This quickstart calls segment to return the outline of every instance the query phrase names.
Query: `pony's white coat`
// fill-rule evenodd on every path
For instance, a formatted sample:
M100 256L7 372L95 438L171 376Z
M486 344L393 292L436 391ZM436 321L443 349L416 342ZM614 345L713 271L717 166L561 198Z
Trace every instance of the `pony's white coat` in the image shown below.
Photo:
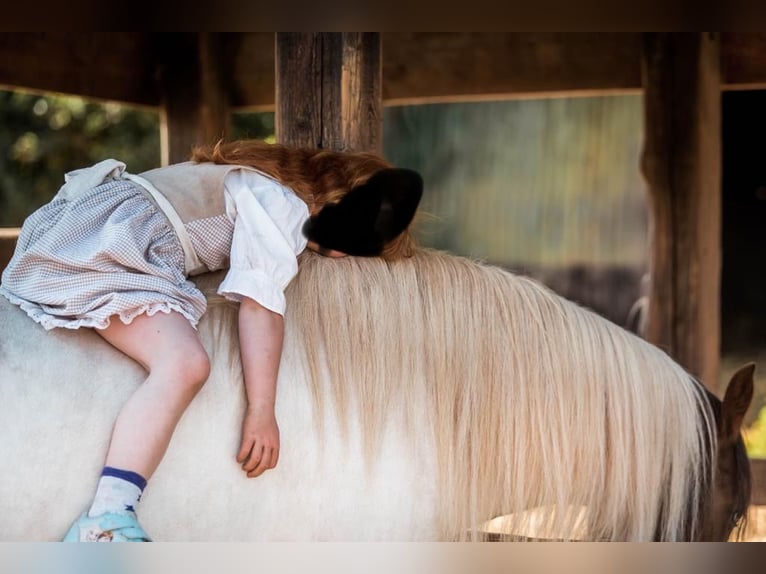
M210 379L182 419L164 461L150 483L140 507L141 523L158 540L422 540L466 538L484 521L503 514L510 532L529 532L530 508L554 508L548 515L533 514L538 537L634 540L683 538L696 511L693 504L710 484L711 414L694 381L659 350L526 279L450 255L420 250L413 258L391 264L377 259L303 257L299 276L290 287L285 347L280 373L277 410L282 445L279 466L258 479L247 479L234 460L245 401L240 372L233 308L214 298L199 331L214 364ZM92 496L114 417L144 376L140 368L89 331L45 331L0 297L0 540L58 540ZM202 286L212 292L216 276L201 277Z

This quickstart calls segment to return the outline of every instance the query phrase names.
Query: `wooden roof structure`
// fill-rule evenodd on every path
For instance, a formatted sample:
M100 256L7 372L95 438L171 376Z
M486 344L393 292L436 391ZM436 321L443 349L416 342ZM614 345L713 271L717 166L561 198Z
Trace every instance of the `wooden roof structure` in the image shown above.
M721 199L721 90L766 88L766 33L194 33L0 33L0 86L57 92L154 107L160 110L163 163L185 160L192 143L210 143L227 135L231 109L275 109L278 142L346 150L381 150L382 104L416 103L603 93L644 92L645 140L641 162L650 197L652 281L647 338L664 349L715 390L718 381L720 337ZM766 502L766 466L756 466L759 497Z

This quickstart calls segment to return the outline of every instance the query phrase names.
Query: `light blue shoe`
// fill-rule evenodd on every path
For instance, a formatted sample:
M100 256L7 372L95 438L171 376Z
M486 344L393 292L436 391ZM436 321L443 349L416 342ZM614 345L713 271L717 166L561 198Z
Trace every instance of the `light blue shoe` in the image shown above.
M140 525L135 515L131 513L107 513L94 517L89 517L86 512L77 519L64 537L63 542L150 542L151 540Z

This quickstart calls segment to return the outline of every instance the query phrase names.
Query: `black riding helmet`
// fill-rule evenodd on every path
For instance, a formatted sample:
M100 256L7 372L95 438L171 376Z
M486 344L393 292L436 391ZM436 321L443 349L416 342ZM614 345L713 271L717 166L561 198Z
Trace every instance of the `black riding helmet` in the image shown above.
M367 182L352 189L337 203L326 205L303 225L303 233L306 238L324 248L358 256L376 256L381 254L386 244L403 232L412 221L423 192L423 180L417 172L402 168L390 168L376 172Z

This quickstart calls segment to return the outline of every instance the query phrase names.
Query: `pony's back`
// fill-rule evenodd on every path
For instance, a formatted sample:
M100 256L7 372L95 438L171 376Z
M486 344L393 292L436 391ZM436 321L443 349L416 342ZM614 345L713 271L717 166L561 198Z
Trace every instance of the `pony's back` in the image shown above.
M214 364L210 379L184 416L165 458L142 500L142 522L157 540L368 539L391 540L459 539L471 537L485 520L504 514L511 533L528 532L534 515L536 537L633 540L690 538L699 502L709 486L712 440L710 412L695 382L659 350L529 280L458 257L426 250L397 262L361 258L329 259L306 253L302 258L299 275L288 289L288 309L277 404L283 446L278 468L248 481L234 460L244 402L236 334L236 309L213 295L220 274L197 279L212 301L199 331ZM56 539L90 497L116 412L144 377L140 368L89 331L47 333L4 300L0 302L0 497L4 502L0 531L2 540Z

